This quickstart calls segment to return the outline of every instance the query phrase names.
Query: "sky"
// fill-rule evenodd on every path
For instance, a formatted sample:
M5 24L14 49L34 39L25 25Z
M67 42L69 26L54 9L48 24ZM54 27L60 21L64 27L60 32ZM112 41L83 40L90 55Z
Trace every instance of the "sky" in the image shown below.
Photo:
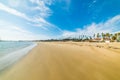
M57 39L62 38L71 37L76 37L80 35L86 35L91 36L95 33L103 33L101 32L108 33L106 32L112 33L119 32L120 30L120 0L0 0L0 38L3 40L41 40L55 38Z

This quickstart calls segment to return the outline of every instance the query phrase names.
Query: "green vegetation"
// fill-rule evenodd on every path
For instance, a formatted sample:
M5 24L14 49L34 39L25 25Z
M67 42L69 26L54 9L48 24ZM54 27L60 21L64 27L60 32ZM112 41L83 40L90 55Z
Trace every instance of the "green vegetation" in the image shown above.
M113 34L107 33L101 33L101 36L100 33L97 33L96 36L98 36L93 38L95 39L99 39L98 38L103 40L101 41L109 40L113 42L118 41L116 42L120 42L120 32L118 33ZM95 36L95 34L93 35Z
M57 41L64 41L62 42L69 41L82 42L106 42L104 41L108 40L112 42L120 42L120 32L118 33L113 34L109 33L101 33L93 34L93 36L81 35L80 35L77 37L71 37L73 36L61 39L56 39L42 40L37 40L40 41L50 41L48 42Z

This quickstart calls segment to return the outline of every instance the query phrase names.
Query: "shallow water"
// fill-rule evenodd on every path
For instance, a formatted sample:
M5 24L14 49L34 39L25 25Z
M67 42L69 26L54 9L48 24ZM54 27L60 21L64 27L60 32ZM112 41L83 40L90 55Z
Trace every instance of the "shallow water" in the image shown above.
M18 50L26 47L32 44L32 42L16 42L18 41L14 42L13 41L9 42L11 41L7 42L3 41L4 42L0 42L0 57L4 56L10 53Z
M0 71L2 71L6 68L7 68L13 64L27 54L32 48L36 46L36 44L31 42L0 42Z

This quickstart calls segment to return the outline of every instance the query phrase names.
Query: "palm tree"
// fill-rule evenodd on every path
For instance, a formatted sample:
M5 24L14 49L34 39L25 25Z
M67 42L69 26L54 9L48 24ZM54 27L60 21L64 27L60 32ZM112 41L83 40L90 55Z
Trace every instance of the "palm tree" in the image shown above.
M115 36L116 35L112 36L112 40L114 41L118 38Z
M103 33L101 33L103 40L105 39L105 34Z
M117 33L115 33L116 38L117 37Z
M95 38L95 33L93 36L94 40Z
M110 38L112 41L112 38L113 34L110 34Z
M117 40L120 41L120 32L118 33L117 34Z
M98 34L97 32L97 38L101 37L100 36L99 32Z
M107 39L110 39L110 35L111 34L107 33L105 35Z
M118 34L120 37L120 32Z

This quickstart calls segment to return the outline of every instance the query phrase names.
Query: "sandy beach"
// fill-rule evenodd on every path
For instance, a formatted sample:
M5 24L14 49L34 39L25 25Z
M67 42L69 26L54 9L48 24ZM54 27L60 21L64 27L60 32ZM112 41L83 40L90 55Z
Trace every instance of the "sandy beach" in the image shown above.
M0 80L120 80L120 43L112 43L108 44L102 43L98 43L80 42L39 42L37 46L30 51L29 54L19 61L6 71L2 74L0 76Z

